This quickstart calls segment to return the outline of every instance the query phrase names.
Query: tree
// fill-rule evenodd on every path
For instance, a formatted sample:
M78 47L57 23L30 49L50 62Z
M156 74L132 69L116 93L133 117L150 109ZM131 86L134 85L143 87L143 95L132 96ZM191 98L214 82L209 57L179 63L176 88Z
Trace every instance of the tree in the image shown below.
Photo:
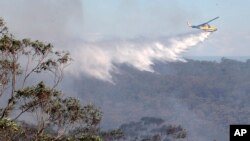
M117 130L112 130L108 132L102 132L101 134L103 141L114 141L124 139L124 135L122 131L120 130L122 129L115 129Z
M68 52L62 51L63 52L53 51L53 46L49 43L45 43L37 40L33 41L29 39L23 39L19 40L15 38L12 34L10 34L2 19L0 19L0 68L1 68L0 75L0 81L1 85L0 96L5 95L6 93L7 86L11 86L10 90L11 94L7 96L10 97L7 104L5 108L2 109L1 114L1 118L8 116L12 111L16 101L15 97L17 88L24 88L27 81L33 73L41 74L42 73L48 72L53 75L53 81L54 83L52 89L56 88L56 87L63 78L63 70L69 63L71 59ZM21 82L17 82L17 80L21 80ZM18 83L19 87L16 87Z
M20 138L21 136L13 131L19 131L19 127L17 124L20 117L28 113L35 115L36 123L35 127L25 126L28 128L23 128L22 133L24 139L35 140L55 140L64 139L68 136L67 133L72 130L79 128L84 128L90 130L98 130L101 119L101 111L93 105L88 105L84 106L80 104L80 101L72 97L63 97L63 93L56 88L63 78L63 74L64 68L70 64L71 60L69 53L65 51L54 51L52 44L43 42L36 40L35 41L28 39L17 39L11 34L9 32L7 27L2 19L0 19L0 98L7 97L8 101L0 110L0 137L5 137L4 140L13 140L17 134ZM31 78L33 74L40 75L51 75L51 79L48 83L51 85L49 87L44 81L40 81L37 85L27 86L27 81ZM99 141L99 135L94 136L86 134L77 139L82 140L92 138L93 141ZM49 129L54 130L56 134L45 132ZM10 114L15 115L14 117Z
M154 117L142 117L140 121L136 122L132 122L125 124L121 125L120 128L120 129L122 133L123 131L125 140L133 140L148 141L152 141L171 140L179 140L184 139L187 137L187 133L185 129L184 130L181 126L171 125L167 125L163 119Z
M57 133L56 138L61 138L64 133L76 128L80 125L81 128L94 129L98 128L101 118L101 112L96 108L93 105L81 106L80 101L72 97L65 98L61 98L62 92L55 90L51 90L51 88L45 86L43 82L40 82L38 85L20 90L18 90L15 99L18 99L18 103L20 111L14 119L18 119L22 114L27 112L34 113L37 122L37 129L36 138L43 134L44 130L51 125Z

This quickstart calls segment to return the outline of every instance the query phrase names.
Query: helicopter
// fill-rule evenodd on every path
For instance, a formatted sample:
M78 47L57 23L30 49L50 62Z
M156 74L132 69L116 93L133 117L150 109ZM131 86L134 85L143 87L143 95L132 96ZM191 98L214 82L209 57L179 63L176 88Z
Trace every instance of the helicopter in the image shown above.
M209 23L219 18L220 17L216 17L216 18L210 20L202 24L198 25L191 25L188 21L187 24L189 27L194 28L200 29L206 32L213 32L217 31L217 27L213 26L211 26L207 23Z

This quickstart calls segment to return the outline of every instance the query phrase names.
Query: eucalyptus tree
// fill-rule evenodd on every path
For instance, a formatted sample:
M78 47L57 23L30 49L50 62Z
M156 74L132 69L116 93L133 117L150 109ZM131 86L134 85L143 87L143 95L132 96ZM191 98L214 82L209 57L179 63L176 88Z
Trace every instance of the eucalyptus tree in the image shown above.
M0 21L0 100L4 100L7 98L6 104L1 105L0 114L0 123L15 123L25 114L30 113L33 115L36 122L36 127L31 136L27 137L33 140L37 140L44 139L46 129L51 128L56 131L56 135L49 135L52 136L45 139L52 140L50 139L58 140L62 138L71 130L78 128L95 129L97 132L101 119L101 111L93 105L82 105L78 99L71 97L65 97L62 91L57 90L58 84L62 81L64 69L69 65L72 60L69 53L65 51L54 51L54 48L52 44L36 40L32 40L27 38L21 39L15 38L9 31L2 18ZM49 83L38 80L42 77L36 77L41 74L44 75L51 75L47 78L50 78ZM7 128L13 130L6 124L1 124L0 128L2 132ZM36 84L31 85L27 82L31 79L38 79ZM6 138L1 138L1 134L0 136L1 140ZM11 140L14 138L8 138Z

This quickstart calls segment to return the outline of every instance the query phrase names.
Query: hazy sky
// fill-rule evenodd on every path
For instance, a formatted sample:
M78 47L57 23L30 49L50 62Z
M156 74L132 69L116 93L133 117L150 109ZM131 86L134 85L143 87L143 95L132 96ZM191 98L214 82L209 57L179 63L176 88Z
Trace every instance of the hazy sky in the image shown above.
M86 36L109 35L124 36L128 37L135 36L155 36L168 35L172 36L189 32L196 29L190 29L186 27L186 21L191 19L191 23L198 24L205 22L219 15L220 19L211 23L212 25L216 25L218 27L218 31L212 35L208 41L198 47L191 50L186 55L191 55L202 56L206 55L217 56L250 56L249 48L250 38L250 27L248 26L250 23L250 11L249 6L250 2L246 0L234 1L236 0L190 0L186 1L180 0L176 0L172 1L168 0L110 0L105 1L97 0L87 0L83 2L84 18L85 18L84 25L84 32Z
M134 38L142 36L147 37L169 36L173 37L181 34L185 34L189 32L196 31L196 29L191 29L186 26L186 21L189 20L194 24L199 24L218 16L221 18L210 24L218 27L218 31L212 34L208 40L202 44L188 51L185 55L198 56L250 56L250 8L249 10L250 1L244 0L193 0L183 1L185 0L94 0L84 0L80 1L76 0L72 1L66 0L45 0L41 1L35 0L0 0L0 6L1 12L0 16L4 18L10 28L10 31L15 33L16 37L30 37L34 39L39 39L54 43L57 47L62 46L69 49L73 47L75 41L79 42L85 40L97 40L105 38Z

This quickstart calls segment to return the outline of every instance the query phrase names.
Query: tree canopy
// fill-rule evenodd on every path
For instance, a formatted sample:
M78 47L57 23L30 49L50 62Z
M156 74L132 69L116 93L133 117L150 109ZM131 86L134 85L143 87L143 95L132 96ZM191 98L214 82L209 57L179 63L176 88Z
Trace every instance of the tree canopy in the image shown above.
M1 107L0 112L0 140L64 140L88 140L99 141L100 139L99 126L102 115L101 111L94 105L82 105L79 100L73 97L65 97L62 91L56 89L63 78L63 72L66 66L68 66L71 61L70 54L65 51L54 51L53 45L51 43L47 43L37 40L32 40L27 38L21 39L17 39L9 31L2 18L0 20L0 97L7 100L6 104ZM30 78L35 79L38 74L52 76L50 81L47 85L46 82L37 80L37 84L27 83ZM67 133L82 128L93 131L91 133L84 131L77 133L72 136ZM23 116L32 119L36 122L33 125L26 120L22 121L19 119Z

